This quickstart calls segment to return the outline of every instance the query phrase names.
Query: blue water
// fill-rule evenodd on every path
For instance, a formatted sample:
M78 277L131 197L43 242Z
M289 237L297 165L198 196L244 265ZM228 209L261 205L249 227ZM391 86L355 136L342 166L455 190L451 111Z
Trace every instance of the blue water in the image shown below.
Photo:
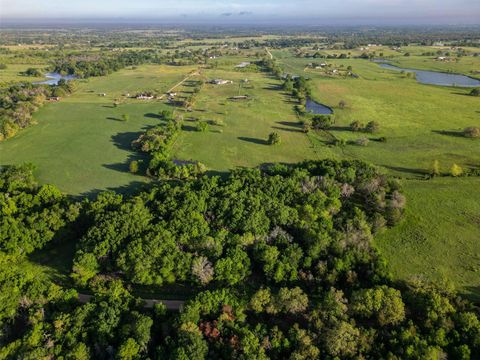
M322 104L316 102L310 99L307 99L306 104L306 111L314 114L327 115L333 114L333 110L329 107Z
M48 85L58 85L58 82L62 79L67 80L65 81L71 80L76 78L76 76L74 75L65 75L65 76L58 73L48 73L44 76L49 80L42 81L40 82L36 82L33 84Z
M416 79L419 83L433 85L445 86L468 87L480 87L480 80L463 75L446 73L431 71L421 70L402 68L389 64L384 63L380 63L379 66L388 69L398 71L412 72L416 74Z

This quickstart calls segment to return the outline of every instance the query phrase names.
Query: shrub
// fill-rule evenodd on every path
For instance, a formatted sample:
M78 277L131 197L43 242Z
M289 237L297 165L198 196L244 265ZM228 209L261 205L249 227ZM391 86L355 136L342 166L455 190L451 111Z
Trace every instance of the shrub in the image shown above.
M343 100L341 100L338 105L338 106L340 109L344 109L347 105L345 101Z
M196 130L199 132L206 132L208 129L208 123L203 121L202 122L198 122L196 126Z
M439 176L441 174L440 171L440 165L438 160L434 160L432 164L432 166L430 174L433 176Z
M456 177L458 177L462 175L463 174L463 170L459 165L455 164L453 164L450 170L450 172L451 176Z
M464 129L464 136L470 138L480 138L480 127L469 127Z
M352 131L357 132L362 130L364 127L364 126L361 122L357 121L353 121L350 125L351 132Z
M7 65L2 63L0 63L0 70L6 69L7 67Z
M471 90L470 95L473 96L480 96L480 88L475 88Z
M333 120L331 116L327 115L316 115L312 117L312 123L314 128L317 129L327 129L331 127L333 123Z
M370 121L367 125L366 124L365 131L369 133L373 133L378 132L380 128L380 124L378 122L374 121Z
M367 146L369 143L369 139L367 138L362 138L355 140L354 144L361 146Z
M129 170L132 174L136 174L139 170L139 165L138 161L134 160L130 162L129 166Z
M127 114L122 114L121 118L123 122L124 120L125 122L129 120L129 115Z
M281 141L280 135L278 133L274 132L270 133L267 141L269 145L275 145L280 143Z

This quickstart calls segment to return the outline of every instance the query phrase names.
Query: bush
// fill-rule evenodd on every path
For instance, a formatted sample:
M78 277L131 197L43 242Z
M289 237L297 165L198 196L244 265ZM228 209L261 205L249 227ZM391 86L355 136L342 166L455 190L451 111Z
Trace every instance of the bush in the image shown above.
M480 138L480 127L469 127L464 129L464 136L468 138Z
M463 174L463 170L459 165L455 164L453 164L450 170L450 172L451 176L456 177L458 177L462 175Z
M378 122L374 121L370 121L367 125L366 124L365 131L369 133L373 133L378 132L380 128L380 124Z
M345 101L343 100L341 100L338 105L338 106L340 109L344 109L347 105Z
M139 165L138 161L134 160L130 162L129 166L129 170L132 174L136 174L139 170Z
M369 139L367 138L362 138L355 140L354 144L361 146L367 146L369 143Z
M480 96L480 88L475 88L471 90L470 95L473 96Z
M357 121L353 121L350 125L351 132L352 131L357 132L362 130L364 127L364 126L361 122Z
M280 143L281 141L280 135L278 133L274 132L270 133L267 141L269 145L275 145Z
M2 63L0 63L0 70L6 69L7 67L7 65Z
M127 114L122 114L121 118L123 122L124 120L125 122L129 120L129 115Z
M327 129L331 127L333 123L333 120L331 116L327 115L316 115L312 117L312 123L314 128L317 129Z
M208 123L203 121L199 122L198 122L196 126L196 130L199 132L206 132L208 129Z

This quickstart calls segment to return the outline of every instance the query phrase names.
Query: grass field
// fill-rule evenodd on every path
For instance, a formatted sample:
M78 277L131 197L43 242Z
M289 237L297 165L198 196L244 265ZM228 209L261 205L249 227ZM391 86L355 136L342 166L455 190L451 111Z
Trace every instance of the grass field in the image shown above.
M419 276L431 280L446 280L454 285L461 292L476 300L480 300L480 191L480 178L455 179L451 178L438 178L430 181L409 180L404 182L404 188L408 201L405 219L400 225L388 230L376 238L375 243L382 253L386 257L395 276L401 279L407 279L415 276Z
M137 158L138 154L131 151L130 144L146 127L158 124L156 115L165 105L157 101L144 102L137 100L127 100L116 108L113 107L113 99L121 97L122 93L153 89L165 91L183 78L192 68L175 68L159 66L146 66L133 70L123 70L108 77L96 78L81 82L76 93L58 103L48 104L34 115L38 124L24 130L15 137L0 143L0 161L2 165L26 162L33 162L37 167L37 176L41 182L55 184L62 190L75 195L90 194L107 189L116 189L127 191L135 184L146 182L146 178L127 173L129 159ZM128 122L121 121L122 114L129 114ZM100 97L98 93L106 93L107 97Z
M422 176L429 168L434 159L438 159L446 172L454 162L465 167L480 164L479 141L463 138L460 133L465 127L477 125L480 115L480 99L466 95L469 90L418 84L414 79L405 78L402 74L380 68L377 64L364 60L357 59L347 60L331 60L336 66L352 66L354 73L359 74L360 78L327 78L311 70L304 71L305 66L312 60L295 58L284 52L274 52L287 71L297 74L302 74L311 78L313 82L313 93L316 100L335 108L335 115L336 124L330 133L339 139L348 141L363 137L375 140L382 136L388 138L386 143L372 141L365 147L351 145L341 148L330 148L339 156L364 160L381 166L394 175L410 177ZM381 131L375 135L349 132L348 125L355 120L365 123L374 120L380 123ZM317 133L315 142L324 149L326 139ZM337 105L341 100L346 101L347 105L346 109L339 109Z
M297 162L309 158L315 158L315 154L307 136L303 133L297 124L298 119L293 111L293 106L288 96L279 90L280 82L264 73L246 73L233 71L234 64L227 64L213 70L207 70L202 73L206 79L213 79L218 78L235 81L233 84L221 85L206 84L199 96L193 112L185 115L185 131L177 142L175 148L176 157L183 159L191 159L201 161L214 170L223 171L237 167L250 167L270 162ZM206 134L189 130L191 118L220 121L223 126L211 126ZM281 144L274 146L270 146L265 142L272 131L278 132L281 138ZM233 101L228 99L238 95L247 95L249 100ZM248 78L248 83L240 82ZM190 91L187 87L182 91Z

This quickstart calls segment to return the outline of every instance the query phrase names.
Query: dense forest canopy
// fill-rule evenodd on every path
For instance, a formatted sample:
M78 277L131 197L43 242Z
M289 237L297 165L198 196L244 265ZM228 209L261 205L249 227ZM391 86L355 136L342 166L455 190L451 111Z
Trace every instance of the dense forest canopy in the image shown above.
M387 226L394 226L402 217L405 199L397 182L377 172L373 167L357 161L325 161L292 165L271 165L261 169L235 171L225 178L204 176L197 179L159 183L150 190L128 198L108 191L91 200L75 201L60 193L53 185L37 185L30 165L2 168L0 175L0 251L2 300L0 341L2 358L136 359L140 358L171 359L237 358L242 359L384 358L395 359L436 359L442 357L468 359L480 356L480 322L476 309L449 290L418 281L400 284L392 280L386 263L371 245L372 235ZM59 286L24 267L28 254L51 245L74 241L76 250L71 271L72 284ZM180 313L169 312L161 303L147 309L135 290L141 285L162 289L167 284L187 284L197 295L185 304ZM78 292L94 295L87 302L79 300Z

